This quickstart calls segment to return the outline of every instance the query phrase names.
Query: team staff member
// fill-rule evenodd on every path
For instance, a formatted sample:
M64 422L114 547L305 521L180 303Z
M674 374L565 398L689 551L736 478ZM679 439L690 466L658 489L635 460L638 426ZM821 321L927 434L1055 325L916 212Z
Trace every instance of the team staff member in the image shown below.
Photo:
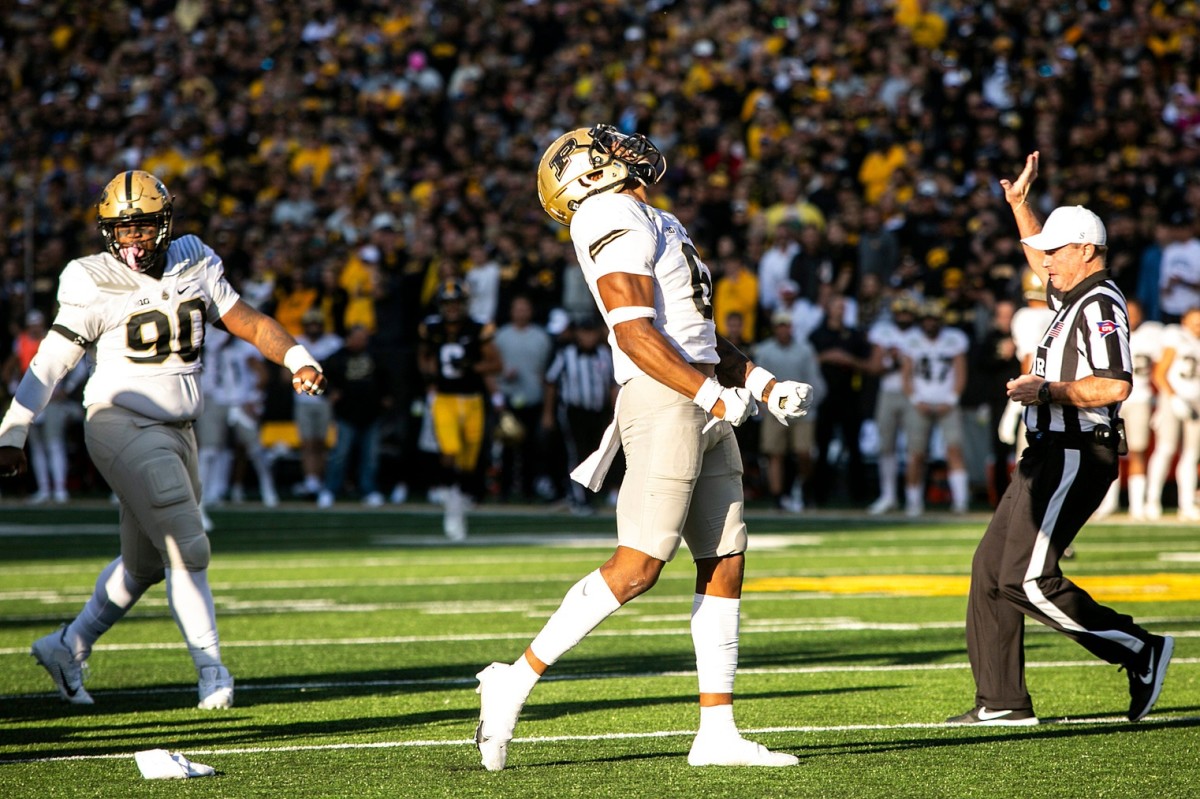
M1043 280L1054 317L1034 355L1033 371L1008 382L1009 397L1025 406L1029 445L974 555L967 612L967 645L976 687L975 707L946 721L953 724L1030 725L1038 723L1024 679L1023 613L1065 634L1097 656L1128 671L1130 697L1129 720L1143 719L1158 698L1173 649L1173 638L1150 634L1127 616L1101 605L1062 574L1057 562L1099 503L1118 470L1118 409L1132 388L1129 325L1124 297L1107 274L1105 226L1095 214L1081 206L1056 208L1042 227L1028 203L1028 192L1037 175L1038 153L1033 152L1016 181L1000 181L1015 216L1027 260Z
M737 663L740 597L747 539L744 521L741 460L733 429L756 411L756 397L764 400L776 418L797 419L806 413L811 386L777 380L716 335L712 314L712 279L679 219L648 204L647 187L662 178L666 164L660 151L642 135L625 136L607 124L563 133L543 154L536 183L542 206L554 220L568 225L585 279L611 332L616 381L622 385L614 425L607 430L603 455L614 456L617 430L628 467L617 504L618 545L611 559L576 583L527 649L513 664L494 663L480 672L481 713L476 738L486 769L502 770L520 709L543 672L618 608L651 588L684 539L697 566L691 621L700 693L700 728L687 758L690 765L790 766L799 762L795 755L773 752L740 736L732 715L733 687ZM603 479L599 450L571 475L595 490Z
M21 382L0 427L0 475L20 474L27 467L23 447L32 419L46 406L55 387L93 345L97 363L84 391L86 445L94 463L119 500L121 555L104 568L84 609L71 623L33 642L31 655L47 670L65 700L76 705L94 703L82 682L83 666L97 639L122 618L151 585L166 580L168 603L198 671L199 708L227 708L233 704L233 678L222 663L213 602L207 574L211 546L201 523L197 444L191 425L201 410L200 374L206 321L216 322L292 372L296 392L322 393L326 382L316 361L274 320L246 305L224 277L222 259L194 235L171 240L173 200L162 183L146 171L129 171L118 174L105 188L98 204L98 223L107 251L70 261L59 278L58 315Z

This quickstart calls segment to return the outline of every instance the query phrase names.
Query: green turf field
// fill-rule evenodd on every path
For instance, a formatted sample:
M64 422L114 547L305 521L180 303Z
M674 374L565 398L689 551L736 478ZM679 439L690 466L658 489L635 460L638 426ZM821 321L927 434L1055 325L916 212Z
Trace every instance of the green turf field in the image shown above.
M611 548L612 517L579 520L558 510L483 509L473 518L470 542L448 547L438 533L441 518L418 506L397 511L315 511L308 507L216 511L211 574L227 664L237 679L236 707L226 712L197 711L195 676L159 585L99 644L91 659L92 708L61 704L49 678L28 655L29 643L79 611L99 570L115 553L115 510L106 505L34 511L9 503L0 512L0 797L696 797L1195 797L1200 787L1200 530L1183 526L1097 525L1086 529L1065 572L1151 629L1176 636L1176 652L1162 696L1148 720L1126 723L1127 677L1066 639L1031 623L1027 637L1028 679L1043 725L1032 728L950 729L937 723L972 706L973 690L962 631L969 561L987 517L878 522L862 517L752 516L736 712L743 733L802 761L791 769L692 769L685 760L696 720L694 665L688 628L693 572L685 553L669 566L656 589L619 611L554 668L529 699L504 773L485 773L470 740L478 712L474 673L493 660L514 660L572 583L602 562ZM131 754L164 747L217 768L216 778L162 782L143 781Z

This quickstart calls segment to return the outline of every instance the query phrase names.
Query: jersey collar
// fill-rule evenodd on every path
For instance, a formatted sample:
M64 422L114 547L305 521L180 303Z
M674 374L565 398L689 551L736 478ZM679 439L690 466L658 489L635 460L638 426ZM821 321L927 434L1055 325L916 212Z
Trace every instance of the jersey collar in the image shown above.
M1070 305L1089 291L1095 286L1110 279L1110 274L1107 267L1084 278L1080 283L1064 294L1057 294L1062 307L1063 306Z

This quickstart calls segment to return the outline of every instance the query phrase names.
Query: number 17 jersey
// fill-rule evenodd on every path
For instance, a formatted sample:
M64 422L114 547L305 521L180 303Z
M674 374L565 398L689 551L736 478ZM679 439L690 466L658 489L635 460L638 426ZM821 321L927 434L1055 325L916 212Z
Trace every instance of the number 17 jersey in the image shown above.
M615 380L622 385L644 372L618 347L612 327L630 317L615 316L604 307L597 284L604 275L621 272L652 277L655 284L653 325L685 360L691 363L718 364L712 306L712 278L682 224L672 215L641 202L629 194L605 193L586 199L572 218L570 230L577 257L587 283L610 330L609 340L613 353Z
M189 234L170 243L161 280L130 269L107 252L90 255L71 261L61 273L58 295L59 310L52 329L83 347L94 348L96 365L84 391L84 405L112 404L161 421L183 421L195 419L203 407L199 378L206 321L216 321L233 307L240 297L224 277L222 260L198 238Z

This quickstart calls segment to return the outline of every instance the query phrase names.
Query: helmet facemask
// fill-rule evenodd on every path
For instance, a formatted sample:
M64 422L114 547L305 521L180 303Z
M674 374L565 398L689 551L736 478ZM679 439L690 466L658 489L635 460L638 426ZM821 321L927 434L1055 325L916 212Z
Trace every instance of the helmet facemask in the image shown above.
M142 171L129 171L117 175L105 188L99 201L97 222L107 251L130 269L142 273L155 271L164 261L171 239L173 211L172 199L163 184L154 176ZM154 226L155 234L150 241L137 244L122 244L117 234L118 228L132 225Z
M658 182L665 173L666 161L657 147L644 136L622 134L610 125L598 125L588 129L578 129L562 135L544 153L538 171L538 189L539 201L550 216L560 223L567 225L582 202L589 197L606 192L623 190L633 185L648 186Z

